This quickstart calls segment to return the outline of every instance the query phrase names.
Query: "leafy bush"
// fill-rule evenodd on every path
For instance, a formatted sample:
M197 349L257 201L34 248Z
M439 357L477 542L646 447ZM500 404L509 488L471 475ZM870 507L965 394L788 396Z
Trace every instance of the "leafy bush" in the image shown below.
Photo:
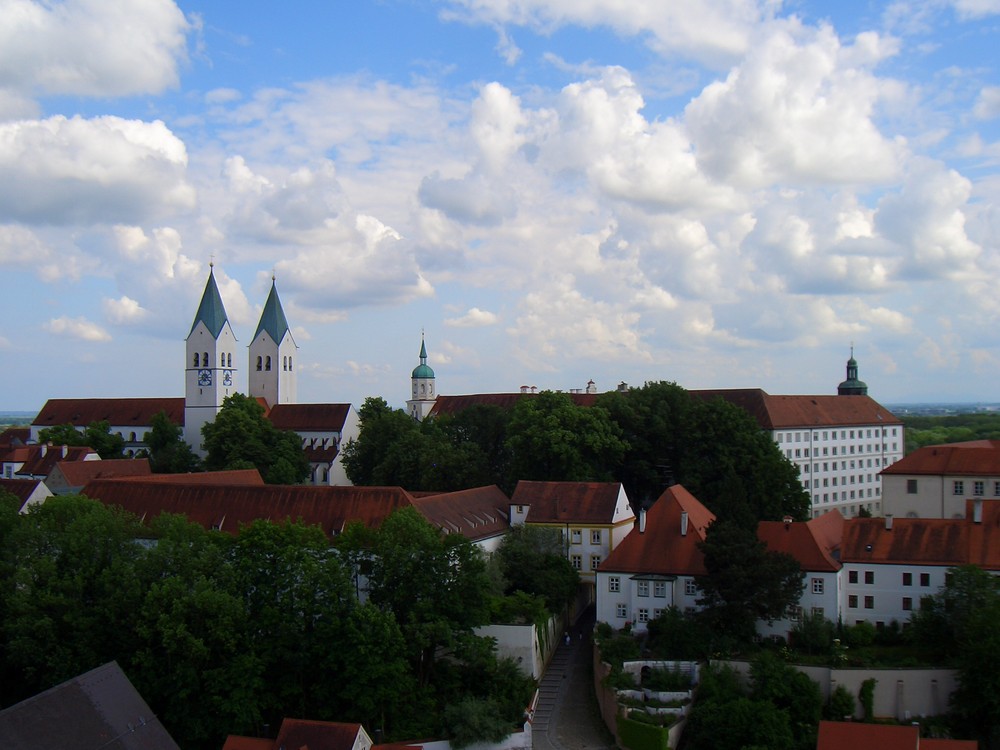
M850 691L843 685L837 685L831 695L825 710L826 718L837 721L842 721L846 717L853 717L856 709L856 702L854 697Z
M652 669L643 674L642 683L643 687L656 691L667 692L689 690L692 684L690 675L675 667L671 669Z
M498 742L511 733L512 728L511 723L502 718L499 705L491 699L466 698L459 703L446 706L444 713L444 719L449 731L452 747L461 748L479 742Z
M874 643L876 632L875 626L866 621L862 621L853 626L844 628L843 638L847 645L852 648L863 648L871 645Z
M822 614L803 613L801 620L796 624L791 633L791 642L794 648L809 654L830 652L835 634L835 626L833 622L827 619Z

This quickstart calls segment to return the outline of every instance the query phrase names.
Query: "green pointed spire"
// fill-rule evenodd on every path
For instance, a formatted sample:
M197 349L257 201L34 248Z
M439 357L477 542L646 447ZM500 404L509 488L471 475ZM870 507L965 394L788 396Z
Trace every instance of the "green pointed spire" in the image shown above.
M272 286L264 306L258 326L254 335L255 340L262 330L267 332L270 337L276 344L281 342L285 335L290 330L279 298L276 289L274 277L272 277Z
M424 341L422 336L420 355L419 353L420 363L411 373L411 378L433 379L435 377L434 372L427 364L427 354Z
M199 322L203 322L213 337L218 337L224 325L229 320L214 277L214 264L210 264L210 273L196 316L192 325L190 335Z

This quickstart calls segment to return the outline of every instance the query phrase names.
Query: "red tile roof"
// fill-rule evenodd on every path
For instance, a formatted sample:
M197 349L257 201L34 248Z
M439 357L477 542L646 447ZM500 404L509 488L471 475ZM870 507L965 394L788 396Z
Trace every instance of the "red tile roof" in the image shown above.
M13 446L26 444L30 438L30 427L27 426L19 427L9 427L0 432L0 449L9 448Z
M298 432L321 432L342 431L350 409L350 404L315 403L317 404L279 404L271 407L267 417L275 427L281 430L290 430Z
M233 735L229 735L224 744L222 750L273 750L274 746L274 741L270 739L255 738Z
M20 500L19 508L24 505L42 482L40 479L8 479L0 478L0 490L8 492L16 497Z
M359 734L364 731L359 723L347 723L312 721L285 718L274 744L276 748L316 750L351 750Z
M890 725L844 722L820 721L816 750L842 750L847 747L853 750L974 750L978 747L976 741L920 739L919 734L919 727L912 725Z
M778 521L761 521L757 526L757 537L766 544L769 550L789 554L797 560L804 571L835 572L840 569L841 565L834 556L835 551L839 551L844 519L838 511L834 510L808 522L793 522L788 524Z
M868 396L800 395L771 395L760 389L723 389L719 390L692 390L690 395L706 400L721 398L747 411L758 423L762 429L769 430L796 428L811 428L836 425L870 425L875 424L898 425L903 423L889 411Z
M474 542L505 534L509 526L509 508L511 500L495 485L447 493L414 497L413 505L432 525L449 533L459 533Z
M115 480L94 480L85 486L82 494L110 505L117 505L147 521L164 512L180 514L209 529L216 528L235 534L240 527L259 519L278 521L301 519L307 525L318 525L330 536L340 533L348 523L358 521L375 528L393 511L412 504L413 498L399 487L327 487L296 485L222 485L199 483L196 474L190 474L191 482L119 479Z
M992 476L1000 475L1000 440L980 440L924 447L912 452L881 472L884 474L899 475L941 475Z
M619 572L632 574L701 576L707 574L698 544L704 540L707 528L714 520L714 515L681 485L674 485L666 490L646 512L644 533L636 525L623 540L600 565L599 572ZM681 534L681 512L688 513L687 534Z
M81 487L91 480L101 478L144 476L151 475L151 471L148 459L116 459L93 461L58 461L50 477L57 473L62 475L67 487Z
M520 480L517 485L511 499L511 504L529 506L526 523L552 524L574 523L587 524L609 524L613 522L618 499L623 486L619 483L581 482L549 482Z
M162 411L166 412L169 419L176 424L184 425L185 398L95 398L93 399L49 399L35 418L31 425L42 428L70 424L79 427L85 427L95 421L107 421L113 426L150 426L153 416Z
M1000 501L982 501L982 523L974 523L971 511L973 500L966 503L970 511L965 519L893 518L891 530L886 528L886 519L871 519L857 518L846 521L841 557L841 563L869 562L891 564L956 566L971 564L990 570L1000 570Z
M92 456L96 458L97 454L92 448L85 446L70 446L30 445L23 448L14 449L10 455L14 457L4 459L24 462L17 474L35 477L47 477L53 470L58 463L71 462L83 462Z
M538 393L502 393L472 394L452 396L438 396L428 415L435 416L442 414L455 414L475 405L486 405L495 406L505 409L512 409L521 398L532 398ZM575 404L583 406L593 406L597 399L598 394L574 393L565 393Z
M263 485L264 481L261 477L258 470L254 469L228 470L205 472L173 474L152 474L148 476L141 476L131 477L129 481L139 481L146 480L161 483L213 485Z

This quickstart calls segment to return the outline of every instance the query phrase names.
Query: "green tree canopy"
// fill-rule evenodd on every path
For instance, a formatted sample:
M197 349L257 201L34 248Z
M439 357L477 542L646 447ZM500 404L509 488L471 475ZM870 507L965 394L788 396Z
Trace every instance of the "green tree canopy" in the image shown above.
M309 463L302 448L301 438L294 432L277 430L264 416L263 407L254 399L238 393L227 397L214 421L206 424L202 430L204 447L207 452L205 465L208 470L226 470L256 467L266 483L273 484L292 484L304 482L310 472Z
M604 481L612 479L614 468L620 465L627 447L621 436L621 430L604 408L577 406L566 394L543 391L533 397L519 400L513 410L508 428L507 447L512 458L512 474L520 480L563 481Z
M567 559L560 535L556 529L523 525L518 525L510 529L502 541L496 553L507 588L506 593L520 592L543 597L549 613L558 614L576 598L580 580L579 575Z
M110 431L110 424L107 420L91 422L82 433L71 424L58 425L40 430L38 438L39 443L50 443L54 445L83 446L91 447L99 454L102 459L113 459L122 458L125 441L123 437Z
M788 608L798 602L803 588L802 572L797 561L787 554L771 551L750 531L735 521L717 520L708 527L705 540L699 546L703 553L707 575L697 580L703 596L697 602L704 607L702 614L715 634L728 634L746 643L753 637L757 620L776 620L784 616Z
M183 428L172 422L163 410L154 415L151 421L151 430L145 434L144 439L148 449L151 468L154 473L185 473L199 471L201 467L201 461L188 444L183 439Z

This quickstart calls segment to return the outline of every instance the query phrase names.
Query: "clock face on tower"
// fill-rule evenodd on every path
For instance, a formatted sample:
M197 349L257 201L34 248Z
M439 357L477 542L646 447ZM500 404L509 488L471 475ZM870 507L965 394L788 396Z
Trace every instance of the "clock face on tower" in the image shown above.
M211 370L206 369L202 369L198 371L198 386L212 386L212 375Z
M223 375L223 385L228 387L232 385L232 370L224 370Z

